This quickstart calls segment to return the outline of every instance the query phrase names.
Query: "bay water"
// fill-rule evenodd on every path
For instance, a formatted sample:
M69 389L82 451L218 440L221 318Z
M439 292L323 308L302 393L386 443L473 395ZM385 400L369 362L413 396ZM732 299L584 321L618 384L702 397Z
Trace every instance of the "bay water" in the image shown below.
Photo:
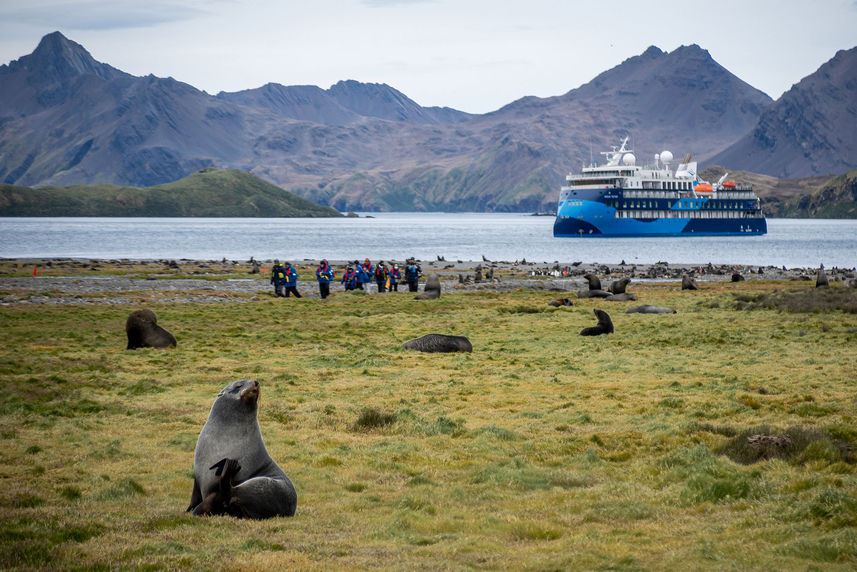
M768 234L762 236L710 237L595 238L553 238L552 231L554 217L517 214L471 213L360 213L360 218L186 218L0 217L0 258L135 259L248 260L251 256L260 261L276 258L294 261L325 258L338 261L363 259L400 261L412 256L422 260L435 260L439 255L447 260L478 261L485 259L498 261L563 262L651 264L660 261L676 264L729 264L753 266L826 267L854 268L857 264L857 220L768 219Z

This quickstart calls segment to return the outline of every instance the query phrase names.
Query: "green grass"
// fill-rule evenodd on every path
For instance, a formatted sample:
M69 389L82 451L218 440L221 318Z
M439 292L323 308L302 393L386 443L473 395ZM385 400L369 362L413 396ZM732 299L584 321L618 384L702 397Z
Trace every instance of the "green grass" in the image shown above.
M640 302L612 303L581 299L572 308L549 308L553 292L449 292L437 300L416 302L407 293L208 304L150 304L162 325L178 337L177 349L125 351L124 320L135 305L0 306L0 478L0 568L271 568L287 564L294 569L386 568L591 569L853 569L857 564L857 429L853 380L857 378L857 319L843 298L825 296L823 313L803 313L804 303L737 309L735 293L749 301L778 290L813 297L812 283L746 282L703 286L699 292L681 292L676 284L637 285ZM294 482L299 494L297 516L257 522L188 516L194 446L215 395L229 382L249 376L262 384L259 419L268 449ZM431 332L468 336L473 354L423 354L402 349L402 341ZM743 439L753 434L788 435L795 446L781 455L749 452ZM593 323L595 306L610 312L616 332L586 339L577 332ZM676 315L626 315L623 310L641 302L677 308Z

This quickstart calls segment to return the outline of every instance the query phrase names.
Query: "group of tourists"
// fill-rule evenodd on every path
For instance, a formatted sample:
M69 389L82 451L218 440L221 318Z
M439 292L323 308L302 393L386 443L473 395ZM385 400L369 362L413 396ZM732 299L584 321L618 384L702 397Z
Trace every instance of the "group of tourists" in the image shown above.
M346 291L355 290L363 290L368 292L372 281L376 284L378 292L398 291L399 284L403 282L407 284L410 292L418 291L419 279L422 275L421 267L413 257L407 260L403 274L397 263L386 264L381 260L374 266L368 257L361 263L357 260L347 265L340 281ZM271 282L276 296L287 297L293 294L297 297L302 297L297 289L298 274L288 261L281 265L277 258L271 269ZM337 276L327 260L322 260L316 270L316 277L319 287L319 292L322 299L328 297L330 292L330 284Z

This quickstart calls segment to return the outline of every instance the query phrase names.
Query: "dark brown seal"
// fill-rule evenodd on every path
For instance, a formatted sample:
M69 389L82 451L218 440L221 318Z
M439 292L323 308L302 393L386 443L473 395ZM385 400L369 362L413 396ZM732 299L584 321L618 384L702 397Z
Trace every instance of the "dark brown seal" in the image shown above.
M589 290L601 290L602 287L600 279L595 275L591 273L588 273L583 276L588 282Z
M157 318L153 311L146 309L132 311L127 319L125 327L128 340L126 350L131 350L146 347L160 348L175 347L177 344L175 337L169 332L157 324Z
M609 291L614 294L624 294L626 290L627 285L631 282L630 278L625 277L618 280L613 281L609 287Z
M293 485L281 468L272 460L265 447L257 417L260 386L256 380L243 379L231 383L224 388L215 400L207 420L199 436L194 455L194 482L191 500L187 510L201 516L226 514L241 518L262 519L277 516L293 516L296 510L297 495Z
M612 321L609 315L601 309L594 309L594 313L598 319L597 325L585 328L580 331L579 335L584 336L592 336L604 334L609 334L614 332L614 329Z
M414 297L414 299L422 300L429 299L436 299L440 297L441 291L441 286L439 278L435 273L428 276L423 292Z
M406 341L403 345L404 348L425 352L472 352L472 345L468 338L463 336L458 336L438 334L427 334L423 336Z
M694 278L687 274L682 274L682 290L698 290L698 286Z
M613 295L609 292L604 290L598 289L593 290L582 290L578 291L578 298L605 298Z
M823 268L820 267L817 272L816 284L815 286L816 288L823 287L829 287L829 281Z
M637 300L637 294L624 292L617 294L613 294L604 298L605 301L630 301Z

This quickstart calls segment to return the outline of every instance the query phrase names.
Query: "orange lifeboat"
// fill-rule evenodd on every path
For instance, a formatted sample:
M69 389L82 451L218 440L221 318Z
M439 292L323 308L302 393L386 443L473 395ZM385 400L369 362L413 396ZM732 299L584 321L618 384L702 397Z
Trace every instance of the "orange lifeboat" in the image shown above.
M736 188L736 184L734 180L730 180L726 182L721 186L725 189L734 189Z
M700 183L693 187L694 191L697 192L709 193L713 192L713 186L709 183Z

